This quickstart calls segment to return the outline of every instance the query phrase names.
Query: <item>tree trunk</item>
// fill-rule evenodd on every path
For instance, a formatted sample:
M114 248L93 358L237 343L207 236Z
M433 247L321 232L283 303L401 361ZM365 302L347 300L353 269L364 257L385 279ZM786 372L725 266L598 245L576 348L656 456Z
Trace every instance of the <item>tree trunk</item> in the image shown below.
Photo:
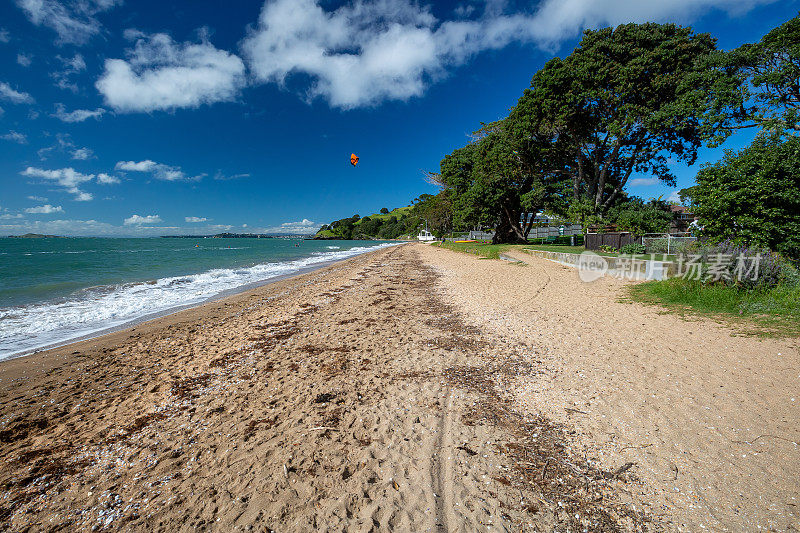
M500 215L500 218L496 228L492 243L495 244L527 244L524 231L520 223L521 210L515 209L510 209L504 206Z

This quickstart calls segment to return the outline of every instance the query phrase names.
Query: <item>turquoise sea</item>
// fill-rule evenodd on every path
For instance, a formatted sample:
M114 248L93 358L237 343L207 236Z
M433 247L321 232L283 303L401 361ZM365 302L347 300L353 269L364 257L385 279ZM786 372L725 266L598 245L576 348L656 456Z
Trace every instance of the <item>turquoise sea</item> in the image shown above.
M152 315L178 308L197 304L220 295L265 282L276 277L295 273L391 244L377 241L308 241L286 238L257 239L171 238L126 239L122 238L66 238L22 239L0 238L0 360L43 347L92 334Z

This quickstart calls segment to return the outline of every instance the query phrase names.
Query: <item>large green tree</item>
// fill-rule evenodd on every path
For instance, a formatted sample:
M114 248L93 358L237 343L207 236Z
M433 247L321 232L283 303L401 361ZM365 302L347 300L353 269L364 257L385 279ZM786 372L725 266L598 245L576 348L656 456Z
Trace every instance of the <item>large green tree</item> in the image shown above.
M487 125L476 133L476 141L447 155L441 163L437 179L451 200L454 220L457 227L464 228L477 225L489 225L495 228L494 241L502 243L525 242L532 226L534 215L547 206L558 193L561 174L548 171L547 159L552 150L550 139L521 129L512 117Z
M636 235L644 235L650 233L663 233L669 231L670 225L675 218L668 204L662 200L652 199L647 202L640 198L633 197L609 209L606 218L607 222L614 223L619 230L631 232Z
M440 163L440 173L430 175L430 180L441 187L450 201L452 212L453 226L457 229L464 229L484 224L489 225L492 217L485 205L480 200L480 196L473 185L473 170L477 157L477 148L475 144L471 143L457 149L444 157Z
M714 65L715 40L707 34L694 34L691 29L671 24L626 24L586 33L579 45L566 59L554 58L535 74L512 114L531 132L548 136L566 157L551 169L570 177L573 200L590 204L600 214L614 204L634 172L650 174L674 187L675 179L669 168L669 160L695 163L698 148L705 142L717 142L730 131L724 127L732 122L730 110L741 98L739 82L729 69Z
M681 191L681 195L690 199L704 226L702 234L716 240L729 239L737 243L767 247L797 261L800 257L800 138L794 136L784 139L777 135L762 134L748 147L737 153L729 150L720 162L703 168L696 177L697 185Z
M748 126L755 126L770 130L783 130L800 131L800 16L797 16L769 32L757 43L744 45L724 56L729 64L739 68L750 83L745 87L750 98L748 104L741 108L741 116Z
M423 225L427 223L429 231L437 235L441 235L452 231L453 225L453 215L450 200L445 191L441 191L438 195L424 194L420 195L413 203L409 217L409 223L414 225L408 227L409 232L413 234Z

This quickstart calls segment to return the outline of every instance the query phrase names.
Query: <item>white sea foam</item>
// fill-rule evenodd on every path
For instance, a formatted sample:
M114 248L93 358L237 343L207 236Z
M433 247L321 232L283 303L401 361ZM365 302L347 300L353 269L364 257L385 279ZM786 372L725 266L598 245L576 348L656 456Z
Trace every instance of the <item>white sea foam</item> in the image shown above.
M331 261L340 260L372 250L394 245L391 243L314 254L310 257L293 261L265 263L243 268L209 270L199 274L158 279L150 282L85 288L69 298L58 301L10 308L0 308L0 360L29 352L42 347L64 342L100 332L154 314L185 306L196 305L222 293L244 286L265 281L278 276L295 273L305 268Z

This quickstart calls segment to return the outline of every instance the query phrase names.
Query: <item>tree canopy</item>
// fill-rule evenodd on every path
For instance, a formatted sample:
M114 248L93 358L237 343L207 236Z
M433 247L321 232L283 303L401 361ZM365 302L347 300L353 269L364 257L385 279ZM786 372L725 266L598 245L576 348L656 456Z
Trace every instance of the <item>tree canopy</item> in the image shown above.
M457 149L442 160L436 180L441 184L453 210L454 225L462 229L474 226L495 226L495 242L525 242L532 226L535 214L551 202L560 189L561 174L550 171L545 160L552 151L550 139L533 132L523 131L513 114L506 119L486 125L475 134L475 141L462 148Z
M486 125L476 133L476 140L444 157L437 179L449 195L455 226L490 225L495 227L495 242L525 242L537 211L547 210L554 214L601 215L624 197L624 190L633 172L653 175L673 187L676 181L669 168L670 160L694 164L700 145L716 143L730 133L735 116L729 111L742 101L741 81L733 67L718 64L714 39L675 24L630 24L586 32L578 47L566 59L554 58L533 76L532 83L506 118Z
M746 94L750 97L749 108L741 110L742 120L752 120L751 125L774 131L787 130L800 131L800 16L797 16L769 32L758 43L746 44L726 55L728 64L737 67L750 82Z
M717 50L715 38L674 24L632 24L587 31L574 51L564 58L553 58L532 76L531 83L505 118L482 125L467 145L454 150L440 161L439 172L428 177L442 188L438 195L422 195L405 211L387 219L388 209L361 221L356 217L333 222L325 231L337 235L397 236L414 234L425 221L435 234L481 226L495 228L495 243L525 242L539 211L583 223L611 223L637 234L666 231L674 216L665 202L630 198L626 190L631 175L651 175L670 187L677 183L669 167L676 163L694 164L703 145L717 146L740 127L760 127L764 131L750 147L737 154L728 151L721 162L701 169L695 186L683 192L694 202L711 238L733 238L744 244L765 245L797 258L800 162L797 138L785 138L800 132L800 15L769 32L759 41L728 52Z
M652 199L646 202L641 198L633 197L610 208L607 214L607 221L615 224L620 231L628 231L636 235L644 235L650 233L664 233L669 231L671 222L676 219L668 204L662 200Z
M680 193L691 200L695 213L699 215L705 225L703 235L715 240L729 239L740 244L763 246L796 260L800 257L800 138L794 136L784 139L777 135L762 134L748 147L737 153L728 150L720 162L704 167L696 177L697 185L683 190Z
M526 123L528 130L549 133L557 140L566 156L560 169L571 178L574 201L587 200L597 213L607 210L622 192L633 172L650 174L674 187L675 179L668 166L668 160L695 163L698 148L704 143L717 142L728 132L723 128L733 120L730 114L724 112L740 94L736 78L723 68L710 68L716 42L707 34L694 34L690 29L671 24L646 23L625 25L586 32L579 46L566 59L554 58L536 73L513 113Z

